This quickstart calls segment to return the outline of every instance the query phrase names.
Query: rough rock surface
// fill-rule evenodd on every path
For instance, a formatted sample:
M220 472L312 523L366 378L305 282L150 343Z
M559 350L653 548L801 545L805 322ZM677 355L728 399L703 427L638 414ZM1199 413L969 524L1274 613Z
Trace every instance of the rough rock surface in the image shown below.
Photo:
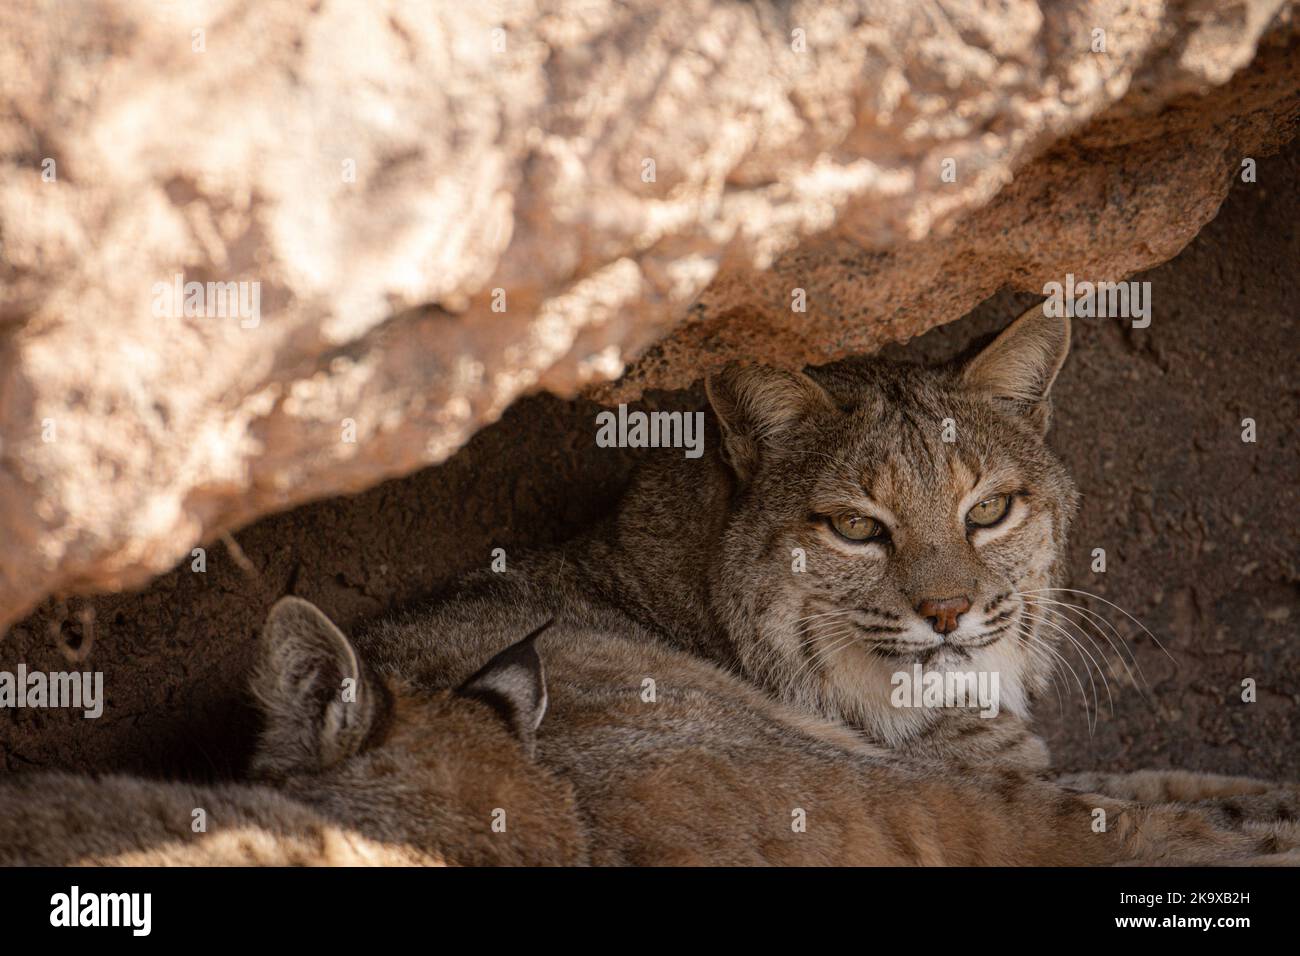
M872 348L955 318L1004 283L1030 290L1065 272L1110 280L1172 257L1215 212L1243 157L1272 150L1293 131L1297 112L1296 17L1284 0L1141 2L704 2L266 4L240 0L155 5L103 0L52 5L20 0L0 13L0 627L47 595L139 585L218 533L311 498L358 490L447 457L524 391L593 388L605 399L692 381L704 367L737 355L798 363ZM179 273L188 282L259 283L257 316L190 316L158 299ZM598 389L672 329L614 389ZM789 310L793 288L806 289L808 312Z
M1084 493L1070 561L1076 587L1099 592L1143 621L1169 650L1173 660L1115 611L1107 612L1129 637L1148 686L1145 701L1111 653L1107 670L1115 711L1098 683L1100 715L1093 733L1078 688L1063 675L1061 704L1051 695L1039 715L1059 766L1078 770L1179 766L1298 780L1300 621L1300 405L1295 327L1300 305L1300 148L1298 141L1281 156L1260 163L1257 184L1237 183L1219 216L1175 260L1135 278L1151 282L1157 311L1150 329L1132 330L1113 320L1078 320L1070 359L1057 385L1052 439ZM55 640L77 645L86 638L82 617L93 611L93 646L82 667L103 671L107 704L96 721L66 710L20 710L0 715L0 771L45 767L217 776L236 772L252 738L251 714L241 701L260 623L277 597L294 592L318 603L347 628L448 585L458 574L487 565L496 546L509 556L570 537L611 508L637 460L660 452L596 447L594 403L539 396L520 401L446 463L352 496L318 502L260 521L236 535L249 564L247 573L221 544L209 548L204 574L185 561L141 591L46 603L0 642L0 670L70 668ZM903 358L946 358L1016 315L1033 297L1003 292L966 317L889 351ZM652 408L701 407L698 390L646 394ZM1257 419L1258 443L1240 441L1240 420ZM1241 702L1241 680L1257 680L1257 703ZM1095 547L1107 549L1107 573L1090 571Z

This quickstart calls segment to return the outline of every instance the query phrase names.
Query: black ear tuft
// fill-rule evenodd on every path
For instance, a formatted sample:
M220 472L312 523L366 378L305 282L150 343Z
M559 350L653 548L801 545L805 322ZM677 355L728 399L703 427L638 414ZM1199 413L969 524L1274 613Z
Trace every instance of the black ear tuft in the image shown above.
M553 619L543 624L520 641L497 654L456 690L458 694L485 702L495 709L524 746L531 757L535 749L535 736L546 710L548 699L544 668L535 646L536 639L554 623Z

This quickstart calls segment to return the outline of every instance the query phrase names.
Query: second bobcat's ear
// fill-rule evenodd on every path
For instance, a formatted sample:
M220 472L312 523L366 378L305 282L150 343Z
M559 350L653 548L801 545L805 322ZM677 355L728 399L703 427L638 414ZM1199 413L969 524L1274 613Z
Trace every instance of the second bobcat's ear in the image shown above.
M457 694L487 703L496 711L519 740L530 758L535 754L536 732L545 714L548 698L544 667L534 642L554 622L549 620L522 640L496 655L457 689Z
M732 363L706 377L706 393L720 424L723 436L723 456L740 480L746 481L755 473L764 445L778 437L811 412L835 408L834 402L821 386L804 374L758 365L741 365Z
M388 691L376 682L368 680L353 647L343 633L312 603L297 597L283 597L272 607L262 631L259 659L250 687L262 706L265 724L252 766L255 773L276 777L292 773L317 773L360 751L388 706Z
M1028 418L1041 434L1046 433L1050 420L1049 391L1068 355L1071 329L1068 317L1046 316L1040 304L1021 315L966 365L962 373L963 380L968 387L1010 405Z

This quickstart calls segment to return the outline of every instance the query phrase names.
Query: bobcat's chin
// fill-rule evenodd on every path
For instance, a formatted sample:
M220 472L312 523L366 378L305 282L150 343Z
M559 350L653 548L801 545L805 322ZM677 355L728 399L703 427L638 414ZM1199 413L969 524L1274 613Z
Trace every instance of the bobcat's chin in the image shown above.
M970 648L959 645L946 643L908 653L897 655L896 659L906 663L919 663L926 667L940 669L958 666L965 666L971 664L973 653L979 648Z

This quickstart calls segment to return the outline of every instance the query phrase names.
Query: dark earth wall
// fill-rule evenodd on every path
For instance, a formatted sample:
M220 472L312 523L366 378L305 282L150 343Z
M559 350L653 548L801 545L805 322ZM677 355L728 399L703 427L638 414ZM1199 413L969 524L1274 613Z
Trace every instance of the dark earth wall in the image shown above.
M1115 711L1099 683L1100 714L1092 731L1079 690L1068 675L1040 713L1041 726L1062 768L1128 769L1175 766L1297 780L1300 721L1300 598L1296 543L1300 520L1296 318L1300 315L1300 151L1294 143L1280 155L1260 162L1256 184L1237 183L1220 214L1178 258L1136 279L1151 281L1154 306L1151 328L1134 331L1114 320L1076 319L1073 353L1055 389L1056 411L1052 440L1084 492L1072 546L1073 586L1094 591L1140 619L1163 642L1173 660L1115 611L1110 616L1128 635L1148 684L1145 701L1113 654L1107 673ZM245 567L223 542L208 543L206 573L193 573L188 562L140 592L48 603L0 641L0 669L103 670L107 704L98 721L67 711L9 710L0 715L0 764L7 771L52 767L208 777L238 774L255 728L242 689L258 626L273 600L290 591L314 601L346 627L439 588L501 546L511 555L565 538L613 507L641 452L595 448L594 404L541 396L521 401L447 463L351 498L328 500L259 522L237 535ZM964 318L892 351L913 358L946 358L1031 305L1034 297L1000 294ZM56 642L78 647L91 614L93 641L85 664L69 664ZM694 391L648 395L647 403L671 408L703 402L699 386ZM1096 546L1107 550L1107 573L1092 574L1089 555ZM1243 417L1257 420L1258 442L1241 441ZM1242 703L1241 681L1257 681L1258 702ZM1093 693L1075 657L1089 703Z

